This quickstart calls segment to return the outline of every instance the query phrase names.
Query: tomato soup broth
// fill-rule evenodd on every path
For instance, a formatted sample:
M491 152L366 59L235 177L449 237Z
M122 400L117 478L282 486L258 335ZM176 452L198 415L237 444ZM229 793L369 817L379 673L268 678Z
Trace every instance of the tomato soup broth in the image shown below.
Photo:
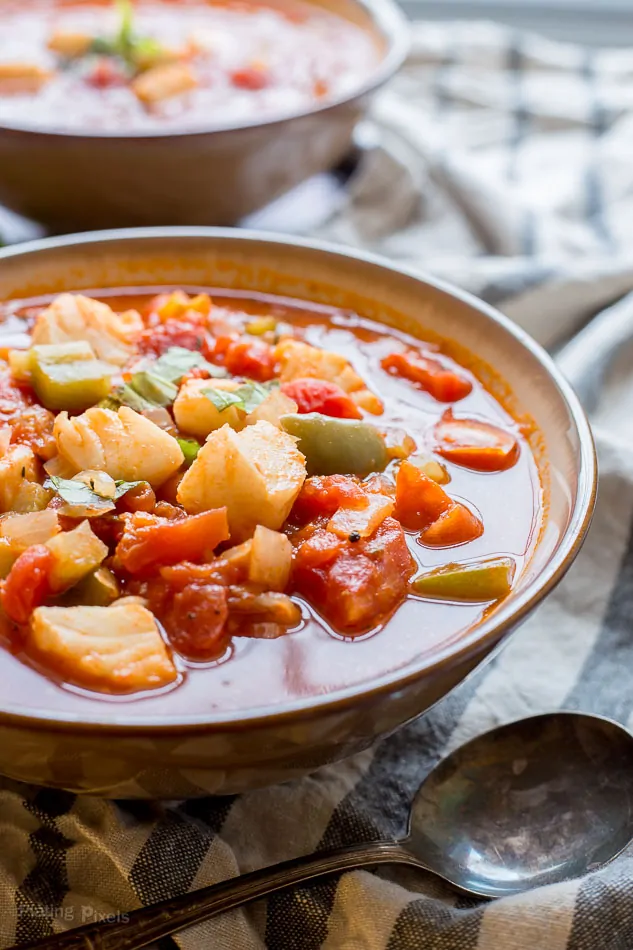
M402 668L464 634L509 594L532 554L542 519L542 493L537 466L522 427L471 372L434 346L349 313L284 298L204 288L96 291L5 303L0 412L0 469L5 466L0 529L0 562L5 702L86 714L147 718L268 708L301 697L331 693Z

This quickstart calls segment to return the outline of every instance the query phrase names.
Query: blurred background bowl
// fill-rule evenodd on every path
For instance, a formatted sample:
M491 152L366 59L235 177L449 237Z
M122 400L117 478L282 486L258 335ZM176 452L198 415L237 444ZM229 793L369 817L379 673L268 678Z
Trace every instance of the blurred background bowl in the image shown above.
M345 97L283 118L254 122L202 131L177 131L129 133L42 131L26 126L0 124L0 204L57 232L140 225L209 224L232 225L313 175L334 167L350 151L356 124L365 115L372 95L396 72L406 56L409 43L409 25L394 0L309 0L310 4L327 9L360 26L374 36L383 56L362 84Z
M161 719L148 715L126 720L125 705L104 704L100 717L72 715L38 707L38 696L25 696L17 707L0 698L0 771L15 779L108 796L182 798L209 793L233 793L294 778L359 751L425 711L463 680L539 603L570 567L587 531L595 500L596 466L591 431L579 401L553 362L529 336L492 307L444 283L394 266L379 258L325 245L240 230L175 228L67 236L17 246L0 251L0 299L117 286L205 286L274 293L355 311L362 316L426 338L453 341L474 356L477 373L518 418L534 420L530 438L544 489L544 522L533 557L509 597L481 623L449 642L423 652L411 663L365 682L331 692L282 701L271 707L185 716L166 713Z

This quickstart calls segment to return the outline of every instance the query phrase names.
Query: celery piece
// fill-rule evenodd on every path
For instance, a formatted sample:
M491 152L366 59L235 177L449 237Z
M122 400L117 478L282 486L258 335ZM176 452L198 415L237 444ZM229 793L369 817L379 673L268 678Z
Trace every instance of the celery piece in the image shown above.
M63 594L58 603L65 606L107 606L119 597L119 588L116 578L109 569L102 566L87 575L75 585Z
M306 458L308 475L351 474L363 476L384 470L389 460L384 438L374 426L364 421L336 418L317 413L287 414L280 417L281 428L298 439L298 448Z
M515 560L506 556L499 556L472 562L452 563L432 570L416 578L411 584L411 588L414 593L433 599L469 602L473 603L495 601L505 596L510 592L516 568Z
M74 361L53 362L39 361L34 355L31 373L33 387L40 402L47 408L53 410L83 411L106 397L110 390L112 376L119 372L118 368L97 359L82 359Z

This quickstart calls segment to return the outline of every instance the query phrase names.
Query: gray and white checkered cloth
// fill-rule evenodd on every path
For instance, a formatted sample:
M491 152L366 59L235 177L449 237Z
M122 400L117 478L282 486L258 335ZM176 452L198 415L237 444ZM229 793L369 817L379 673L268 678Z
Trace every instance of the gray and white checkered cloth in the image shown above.
M432 766L450 749L494 724L552 708L576 708L605 714L633 727L633 425L633 347L622 346L594 418L601 465L600 499L590 538L568 578L495 659L424 717L360 756L295 783L238 797L210 798L179 804L108 802L3 782L0 786L0 946L76 926L98 914L117 913L312 850L402 832L413 792ZM556 44L488 24L416 24L414 47L404 72L377 101L372 129L374 144L352 182L350 196L318 235L370 248L452 279L496 303L549 347L563 340L600 308L633 288L633 55L627 51L592 51ZM232 912L180 935L176 943L184 950L257 950L620 950L633 948L633 851L589 877L486 904L465 900L424 874L403 869L353 873Z

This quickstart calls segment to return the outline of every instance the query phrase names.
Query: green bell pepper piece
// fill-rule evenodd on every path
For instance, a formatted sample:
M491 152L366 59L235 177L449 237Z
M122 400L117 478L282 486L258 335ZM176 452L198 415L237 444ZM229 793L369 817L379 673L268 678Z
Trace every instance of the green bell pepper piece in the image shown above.
M384 470L389 460L384 438L374 426L364 421L335 418L318 413L286 414L279 419L284 431L298 438L298 448L306 457L308 475L355 474L361 477Z
M414 579L410 586L414 593L433 599L448 600L477 603L497 600L505 596L510 592L516 568L514 560L509 557L496 557L468 563L452 563L432 570Z

